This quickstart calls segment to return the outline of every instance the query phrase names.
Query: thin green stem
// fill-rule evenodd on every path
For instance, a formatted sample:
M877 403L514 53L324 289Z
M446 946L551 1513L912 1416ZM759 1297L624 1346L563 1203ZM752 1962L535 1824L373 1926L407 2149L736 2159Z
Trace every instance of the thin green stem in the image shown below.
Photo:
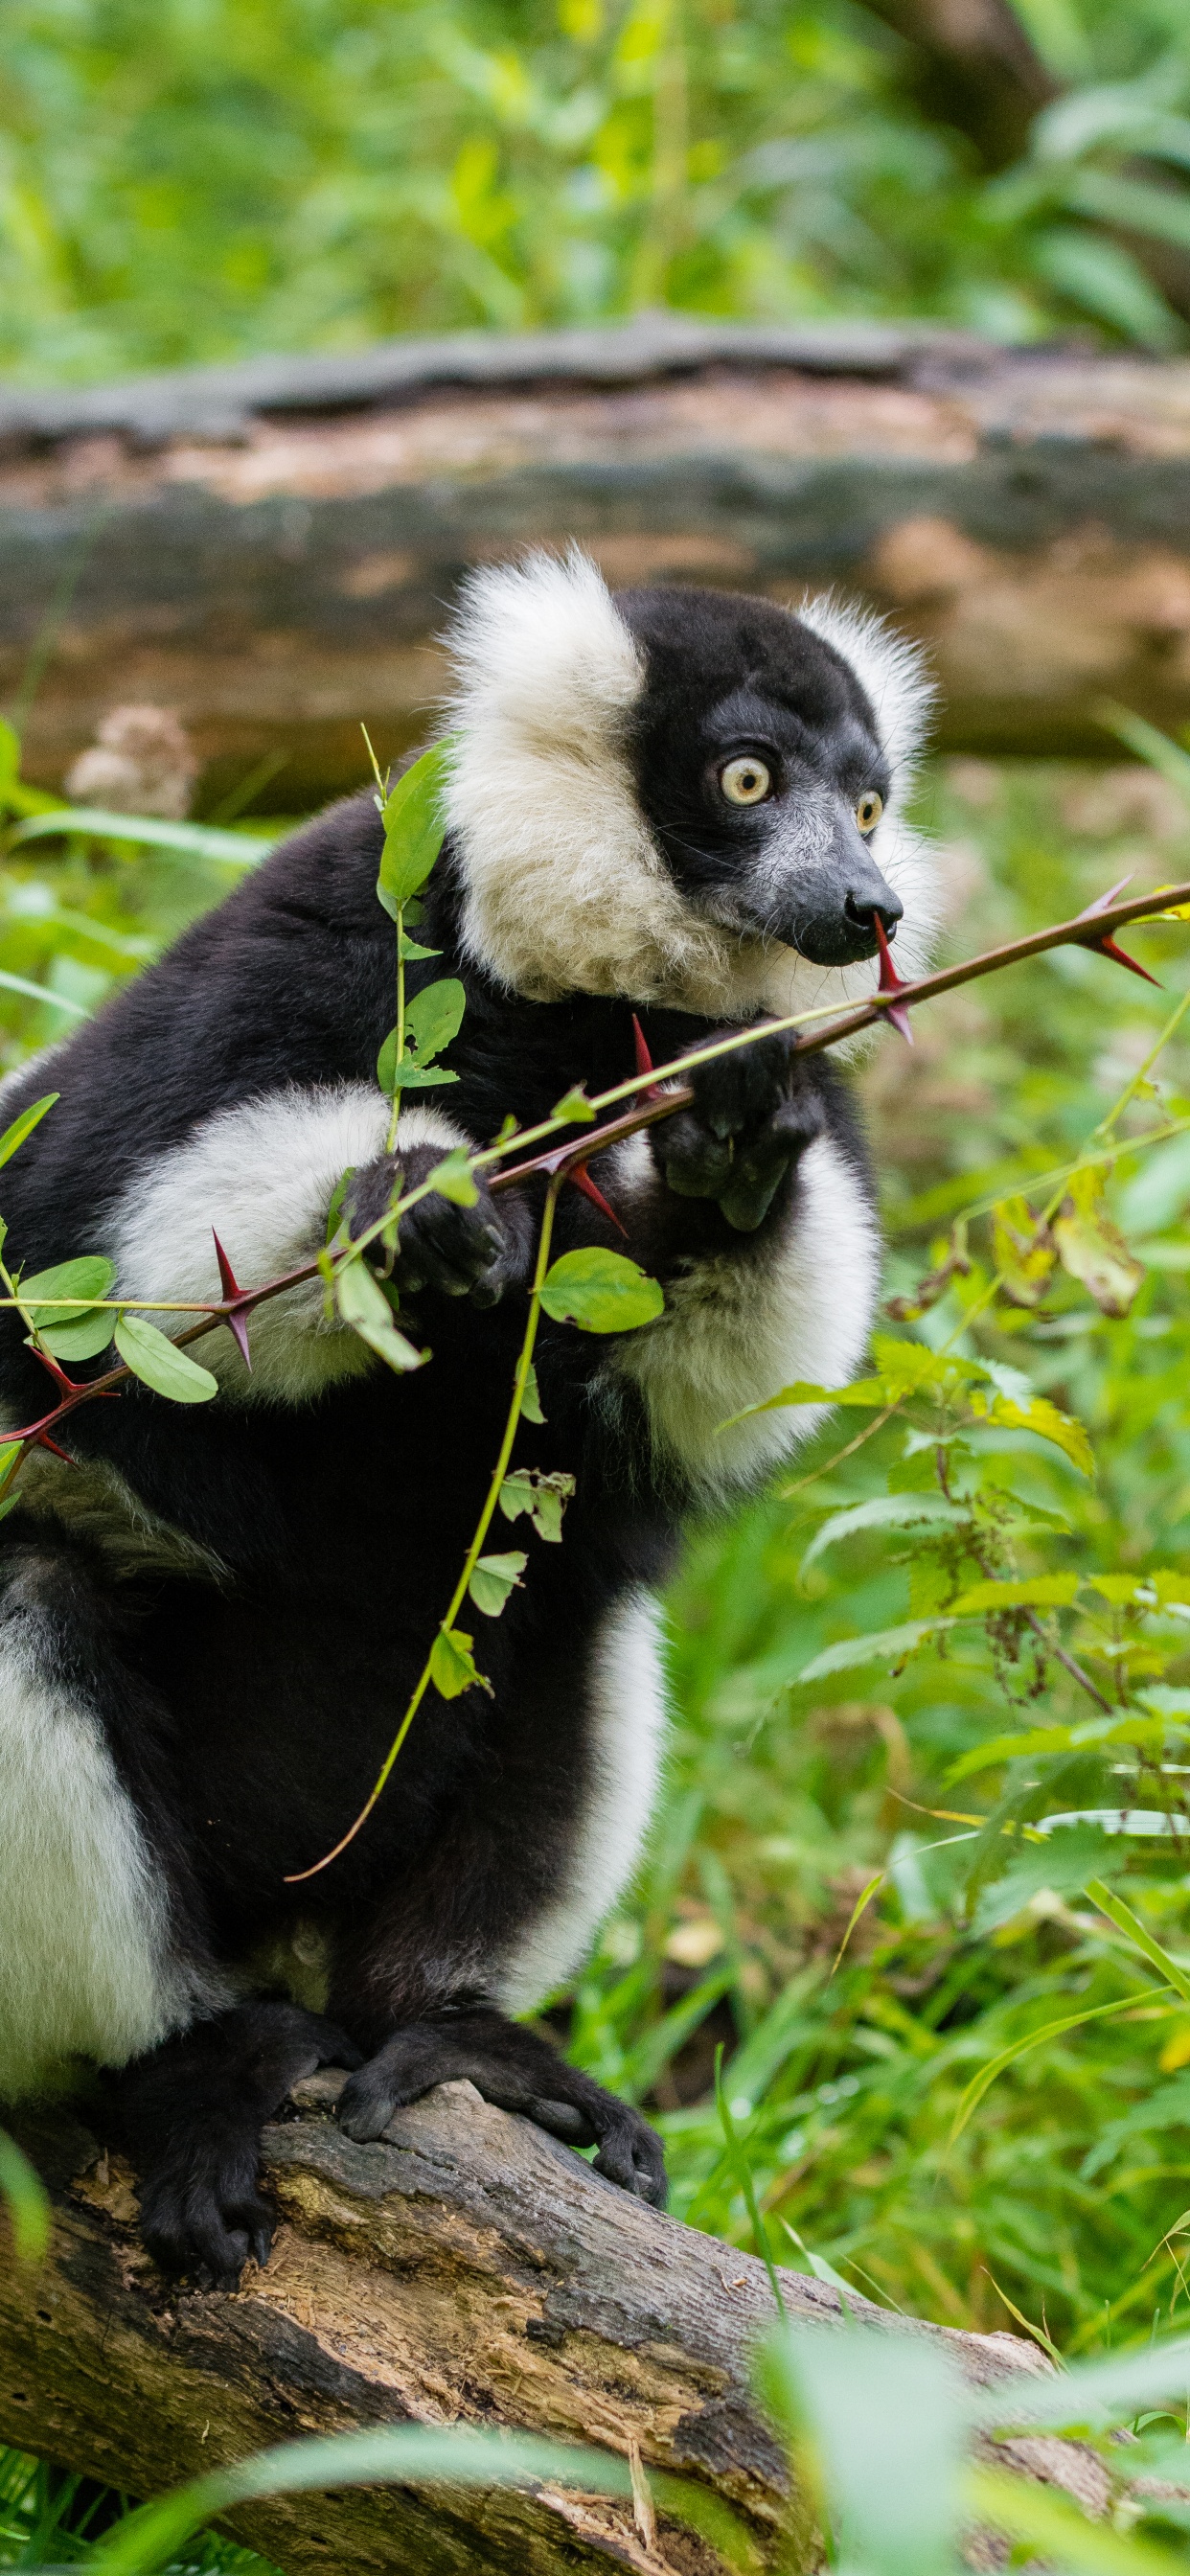
M399 1075L405 1052L405 1027L406 1005L404 943L404 906L399 906L396 913L397 949L397 1006L395 1078L386 1150L391 1156L396 1146L402 1099Z
M540 1295L548 1269L557 1199L566 1175L560 1171L549 1184L541 1223L526 1326L514 1376L513 1391L500 1448L484 1504L453 1593L371 1793L356 1818L339 1842L309 1869L287 1876L285 1884L301 1883L326 1869L355 1839L380 1799L431 1682L434 1652L439 1638L450 1634L468 1588L499 1501L523 1409L540 1316Z
M1098 1124L1093 1133L1109 1135L1159 1057L1175 1033L1190 1006L1190 987L1189 985L1153 1047L1132 1076L1113 1107Z

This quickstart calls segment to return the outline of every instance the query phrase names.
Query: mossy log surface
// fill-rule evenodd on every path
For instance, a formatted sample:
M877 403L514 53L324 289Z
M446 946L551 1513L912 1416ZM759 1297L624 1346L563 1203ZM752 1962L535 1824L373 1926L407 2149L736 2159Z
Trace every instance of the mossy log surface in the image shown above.
M52 2255L38 2268L15 2267L0 2248L0 2438L144 2496L285 2439L392 2423L497 2425L603 2447L702 2482L736 2510L754 2541L758 2571L820 2566L811 2513L750 2393L750 2354L774 2312L766 2276L758 2261L633 2201L530 2125L483 2103L468 2083L448 2085L392 2120L384 2141L362 2147L345 2138L330 2113L343 2078L328 2073L299 2087L292 2114L266 2131L263 2170L280 2219L271 2261L232 2294L167 2284L138 2243L134 2177L73 2114L60 2111L9 2121L51 2186L56 2211ZM228 2525L287 2571L407 2571L416 2576L546 2576L619 2567L652 2576L721 2576L716 2550L674 2521L574 2492L493 2493L374 2488L253 2505ZM1099 2460L1078 2446L1043 2436L1001 2446L1020 2465L1102 2510L1109 2490ZM1030 2343L915 2324L909 2330L945 2344L974 2382L1047 2366ZM838 2331L841 2305L833 2289L788 2271L781 2276L790 2316ZM856 2297L855 2313L884 2329L902 2323ZM996 2545L975 2540L972 2564L1004 2565Z
M892 613L931 648L941 685L940 741L977 752L1110 752L1096 713L1104 697L1124 699L1167 727L1190 721L1190 363L1055 347L1013 353L930 327L751 328L663 317L608 330L393 344L347 357L267 360L101 388L0 397L0 696L11 701L40 672L26 728L30 774L56 784L112 704L142 699L176 707L196 737L206 809L266 754L286 762L269 787L271 810L297 811L364 778L360 719L388 758L423 734L444 684L443 616L467 567L578 537L614 582L710 582L789 599L832 582Z

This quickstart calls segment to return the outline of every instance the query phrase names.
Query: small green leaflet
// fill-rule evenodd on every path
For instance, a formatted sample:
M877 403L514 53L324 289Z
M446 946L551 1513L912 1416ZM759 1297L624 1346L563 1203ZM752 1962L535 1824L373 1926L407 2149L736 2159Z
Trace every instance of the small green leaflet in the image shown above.
M109 1309L82 1309L77 1303L41 1305L40 1299L91 1299L107 1297L114 1277L114 1265L102 1255L80 1256L21 1280L19 1290L45 1347L58 1359L82 1361L104 1352L112 1340L115 1317Z
M393 919L428 878L438 855L444 831L442 808L449 744L443 740L420 757L399 780L381 807L385 836L376 892L384 909Z
M522 1404L522 1414L525 1419L536 1424L545 1424L546 1418L542 1409L535 1365L531 1361L527 1373L525 1389Z
M512 1551L508 1553L481 1557L477 1562L468 1586L470 1596L479 1610L488 1617L497 1617L502 1613L512 1589L519 1586L527 1563L524 1551Z
M663 1312L664 1299L661 1285L623 1255L598 1247L590 1247L562 1255L551 1267L540 1290L541 1305L554 1320L570 1320L585 1331L607 1333L634 1330L656 1319Z
M465 988L457 978L441 978L426 986L412 997L406 1008L406 1036L423 1066L435 1058L450 1044L462 1023L466 1005Z
M417 1066L407 1058L397 1063L397 1033L395 1027L386 1039L377 1060L377 1078L381 1091L390 1097L397 1091L420 1089L458 1082L458 1075L449 1069Z
M344 1171L336 1185L328 1206L324 1244L329 1247L333 1243L341 1225L347 1193L357 1167L351 1166Z
M562 1518L565 1507L575 1490L574 1475L559 1471L549 1473L533 1470L519 1470L505 1478L499 1497L500 1510L512 1522L523 1513L528 1513L539 1536L548 1543L559 1543L562 1536Z
M6 1165L47 1112L59 1100L60 1094L52 1093L41 1098L20 1114L0 1137L0 1168Z
M0 2131L0 2192L8 2206L12 2229L14 2249L18 2261L34 2262L41 2259L48 2250L51 2234L51 2209L48 2196L36 2171L13 2140L4 2131Z
M125 1311L116 1322L114 1340L121 1357L138 1378L161 1395L173 1401L190 1404L209 1401L218 1394L218 1382L211 1372L198 1364L146 1319Z
M415 962L427 960L442 954L442 950L423 945L413 940L403 929L399 937L399 957L404 962Z
M459 1206L470 1207L478 1202L479 1191L470 1170L466 1147L458 1147L448 1154L426 1177L431 1189Z
M440 1629L434 1641L430 1659L430 1671L432 1683L442 1698L450 1699L477 1685L491 1693L491 1685L475 1666L472 1653L473 1638L461 1631Z
M35 1321L52 1325L72 1321L78 1310L76 1301L103 1298L108 1296L115 1273L113 1263L102 1255L86 1255L76 1257L20 1280L19 1291L22 1301L37 1309ZM54 1301L63 1299L72 1301L64 1306Z
M418 1351L399 1330L381 1285L361 1259L345 1262L335 1270L335 1296L340 1316L395 1373L405 1373L421 1366L428 1353Z
M550 1114L552 1119L572 1123L590 1123L594 1121L596 1113L580 1083L571 1087L555 1105Z

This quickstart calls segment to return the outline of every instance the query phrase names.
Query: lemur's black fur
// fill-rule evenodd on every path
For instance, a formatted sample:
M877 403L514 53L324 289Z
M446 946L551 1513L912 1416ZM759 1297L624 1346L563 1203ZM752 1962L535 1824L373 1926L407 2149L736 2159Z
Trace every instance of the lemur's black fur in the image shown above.
M516 1462L573 1473L577 1487L559 1547L498 1524L489 1546L528 1545L528 1576L499 1620L468 1619L492 1692L426 1701L376 1813L339 1861L304 1887L284 1886L341 1835L367 1795L456 1577L492 1471L521 1334L542 1184L463 1209L430 1196L403 1225L398 1269L407 1329L434 1357L402 1379L378 1365L308 1401L170 1406L142 1387L78 1411L66 1435L74 1457L116 1469L126 1495L215 1562L116 1580L105 1552L46 1491L0 1532L0 1651L77 1698L101 1725L166 1897L170 1951L193 1968L198 1999L190 2025L108 2078L112 2118L141 2172L145 2236L161 2260L233 2281L247 2251L267 2255L269 2215L256 2190L257 2135L296 2077L326 2059L355 2067L341 2113L354 2136L376 2136L394 2107L453 2075L577 2143L598 2143L600 2170L653 2201L664 2199L662 2151L648 2124L499 2010L484 1969L565 1886L574 1821L590 1783L585 1677L611 1603L666 1573L686 1497L680 1467L654 1449L642 1400L627 1377L608 1387L608 1341L543 1319L536 1353L545 1426L522 1425ZM78 1035L8 1087L0 1122L51 1086L62 1098L2 1179L8 1260L32 1269L105 1243L116 1202L216 1113L289 1087L369 1083L394 1010L393 928L374 895L382 829L367 793L304 828ZM623 604L651 676L632 736L640 794L677 883L695 900L730 889L758 817L714 804L713 762L735 743L812 774L847 806L887 770L872 710L847 664L777 611L641 596ZM652 1132L652 1184L625 1204L628 1241L573 1187L559 1202L556 1251L597 1241L625 1250L667 1285L714 1255L747 1276L797 1218L801 1152L824 1131L865 1190L863 1150L844 1085L821 1057L803 1071L781 1038L697 1074L695 1108ZM417 936L443 952L410 977L462 976L468 1011L448 1057L459 1083L429 1096L471 1139L491 1139L509 1109L529 1125L580 1080L594 1093L633 1071L635 1007L656 1063L706 1041L706 1017L584 993L544 1004L507 991L460 944L464 860L447 842ZM331 1964L325 2019L276 1990L254 1991L245 1963L301 1920L327 1935ZM48 1385L10 1317L3 1320L0 1396L9 1423L44 1411ZM865 850L847 842L832 894L841 917L853 858L870 917L849 953L871 953L871 904L899 912ZM386 1165L356 1175L352 1206L365 1219L392 1177ZM441 1157L424 1142L399 1155L409 1182ZM243 1977L239 2002L202 2002L220 1972ZM616 1202L610 1156L592 1174Z

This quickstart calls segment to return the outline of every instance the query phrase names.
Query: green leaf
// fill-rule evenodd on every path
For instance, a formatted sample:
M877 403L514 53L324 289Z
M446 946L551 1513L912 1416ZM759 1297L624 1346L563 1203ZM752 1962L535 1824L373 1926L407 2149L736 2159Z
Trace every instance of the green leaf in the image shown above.
M125 1311L116 1322L114 1340L121 1357L138 1378L164 1397L180 1403L192 1404L211 1400L219 1393L217 1378L179 1349L165 1334L142 1317Z
M324 1246L331 1246L342 1225L345 1203L350 1184L358 1167L352 1166L344 1171L336 1185L328 1205Z
M7 1164L60 1096L57 1092L43 1096L19 1115L0 1137L0 1168Z
M70 1322L46 1329L39 1327L39 1337L44 1347L58 1360L80 1362L97 1356L107 1350L113 1338L115 1315L111 1308L101 1306L76 1313Z
M562 1521L565 1508L575 1489L574 1475L560 1471L519 1470L504 1479L499 1496L500 1510L512 1522L522 1514L528 1514L539 1536L548 1543L559 1543L562 1536Z
M399 1061L397 1055L397 1033L395 1027L385 1040L377 1060L377 1078L381 1091L390 1098L398 1091L423 1089L457 1082L459 1075L446 1069L419 1066L407 1057Z
M968 2085L960 2099L951 2128L949 2144L955 2143L986 2092L1006 2068L1034 2047L1095 2021L1134 2011L1147 2004L1168 1998L1171 1988L1167 1985L1133 1992L1111 2003L1092 2007L1052 2021L1033 2029L1001 2051L981 2069Z
M580 1083L572 1086L554 1106L550 1113L551 1119L573 1123L590 1123L594 1121L596 1113Z
M933 1619L914 1621L859 1637L839 1641L819 1653L796 1677L802 1685L838 1672L878 1661L896 1665L952 1622L942 1614Z
M1190 1979L1127 1904L1096 1878L1088 1880L1086 1891L1094 1903L1148 1960L1159 1969L1184 2000L1190 2002Z
M834 1513L820 1526L801 1560L802 1573L830 1546L853 1534L876 1528L907 1528L926 1524L954 1526L964 1524L970 1515L938 1494L908 1492L878 1496Z
M469 2488L532 2488L557 2484L633 2502L630 2464L616 2455L536 2436L522 2436L484 2427L404 2424L289 2443L212 2472L123 2517L89 2554L96 2576L145 2576L176 2557L195 2530L238 2504L276 2495L333 2493L349 2486L390 2482ZM760 2569L760 2556L747 2531L727 2507L692 2480L650 2471L647 2479L658 2507L704 2533L729 2566L744 2572Z
M537 1375L535 1365L531 1362L528 1369L522 1407L523 1418L533 1423L544 1425L547 1420L541 1406Z
M479 1191L470 1169L467 1149L460 1146L448 1154L426 1177L429 1187L458 1206L471 1207L478 1203Z
M412 939L403 929L399 936L399 957L404 962L418 962L442 955L441 949L425 946Z
M976 1417L1001 1426L1027 1429L1059 1447L1082 1474L1093 1480L1095 1472L1094 1454L1086 1431L1077 1418L1064 1414L1044 1397L1017 1400L998 1392L992 1395L978 1389L971 1392L969 1402Z
M254 830L241 834L201 825L144 818L88 807L58 807L21 822L11 837L14 845L45 837L79 833L90 839L111 840L162 849L185 859L197 858L244 868L258 864L277 844L277 835L263 836Z
M491 1685L475 1666L472 1653L473 1640L471 1636L454 1629L440 1629L434 1641L430 1658L431 1681L441 1697L451 1699L478 1685L491 1694Z
M404 1374L421 1366L429 1353L417 1351L399 1329L384 1291L376 1277L360 1258L337 1265L334 1275L335 1299L340 1316L394 1373Z
M379 901L394 920L407 901L416 894L429 877L439 852L445 828L442 810L449 746L441 741L420 757L401 777L382 805L385 835L377 886Z
M420 1063L427 1064L450 1044L462 1024L466 1006L465 988L457 978L441 978L425 987L411 998L406 1008L406 1032L408 1041L415 1049Z
M0 2193L8 2204L15 2252L19 2261L35 2262L43 2258L49 2247L51 2230L51 2212L49 2200L38 2175L21 2150L7 2133L0 2129Z
M486 1617L497 1617L502 1613L513 1588L519 1587L527 1562L527 1557L523 1551L513 1551L503 1554L483 1556L477 1562L468 1587L470 1595L476 1606Z
M1080 1578L1071 1572L1016 1580L986 1580L971 1586L949 1605L952 1615L989 1614L1020 1608L1048 1609L1070 1606L1080 1589Z
M19 1280L21 1302L27 1304L38 1329L74 1323L81 1310L77 1301L102 1299L108 1296L115 1276L115 1265L103 1255L89 1255L76 1257ZM73 1301L63 1306L62 1299Z
M539 1292L543 1309L556 1320L570 1320L587 1332L606 1333L634 1330L656 1319L664 1310L662 1287L634 1262L615 1252L595 1246L562 1255L551 1267Z

